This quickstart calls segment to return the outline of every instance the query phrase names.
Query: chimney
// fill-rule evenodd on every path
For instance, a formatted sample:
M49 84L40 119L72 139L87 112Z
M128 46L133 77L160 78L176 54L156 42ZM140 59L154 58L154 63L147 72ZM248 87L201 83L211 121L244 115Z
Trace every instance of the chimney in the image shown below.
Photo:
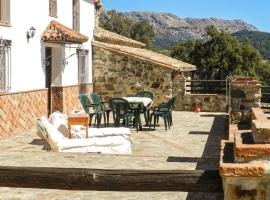
M95 3L95 27L99 27L99 20L100 10L103 6L103 5L100 0L95 0L94 5Z

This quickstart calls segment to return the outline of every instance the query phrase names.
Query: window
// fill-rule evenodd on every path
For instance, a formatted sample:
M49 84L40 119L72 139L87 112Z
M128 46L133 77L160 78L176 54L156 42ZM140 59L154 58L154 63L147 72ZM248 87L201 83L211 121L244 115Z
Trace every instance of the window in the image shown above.
M11 76L10 78L11 72L11 41L9 40L4 40L0 38L0 92L6 92L10 90L11 88Z
M80 0L73 0L73 30L78 31L76 32L80 32Z
M52 17L57 17L57 0L49 0L49 15Z
M89 81L89 51L84 49L79 49L77 50L78 60L78 77L80 88L80 93L84 93L86 85Z
M10 0L0 0L0 24L3 25L10 25Z

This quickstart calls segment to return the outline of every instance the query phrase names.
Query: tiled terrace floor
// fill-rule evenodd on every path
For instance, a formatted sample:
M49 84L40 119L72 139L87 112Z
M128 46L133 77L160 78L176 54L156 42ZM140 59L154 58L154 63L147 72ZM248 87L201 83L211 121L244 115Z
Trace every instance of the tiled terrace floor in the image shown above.
M132 129L132 148L133 152L131 156L119 156L86 154L48 153L48 146L44 145L44 142L37 137L34 131L25 132L5 139L0 140L0 157L2 165L16 165L20 166L29 161L32 165L39 166L45 165L58 166L62 166L67 159L76 158L80 167L98 168L105 169L111 168L124 169L191 169L218 169L220 145L220 140L227 138L227 116L222 113L204 113L182 112L173 112L173 126L170 131L165 132L162 120L160 120L160 126L154 131L149 132L147 128L139 133ZM214 200L224 199L222 194L189 193L179 192L149 192L145 193L133 192L117 192L73 191L38 189L0 188L0 199L62 199L127 199L133 200L146 199L173 200L171 199L201 200L205 199L210 200ZM29 158L25 152L33 152L37 154L44 153L54 155L42 161ZM8 152L9 159L7 156L4 152Z

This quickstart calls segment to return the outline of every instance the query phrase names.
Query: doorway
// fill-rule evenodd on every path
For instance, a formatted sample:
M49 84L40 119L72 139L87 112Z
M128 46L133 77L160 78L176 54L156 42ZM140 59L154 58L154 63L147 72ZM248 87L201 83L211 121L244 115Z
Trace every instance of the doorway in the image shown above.
M52 93L51 89L52 79L52 48L50 47L45 47L45 79L45 86L48 90L48 94L47 105L48 115L50 115L52 111Z

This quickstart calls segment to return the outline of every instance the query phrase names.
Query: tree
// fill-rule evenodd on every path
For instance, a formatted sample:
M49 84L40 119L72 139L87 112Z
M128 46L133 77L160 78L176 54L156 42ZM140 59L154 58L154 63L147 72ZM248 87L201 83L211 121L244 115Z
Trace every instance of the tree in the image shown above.
M155 38L155 34L154 29L147 21L142 21L136 22L127 18L121 13L116 12L118 11L112 10L101 14L100 19L100 26L105 29L118 34L128 37L146 44L148 49L156 50L157 48L153 43L153 39Z
M108 11L106 15L105 14L101 14L100 21L100 27L101 27L112 32L128 37L132 36L131 35L131 30L134 23L133 21L126 18L115 10L110 10L112 11Z
M141 42L146 44L147 46L151 46L154 38L155 36L154 30L152 26L146 21L139 21L134 24L131 30L131 38L133 38L133 39Z
M225 79L227 75L233 74L253 76L256 76L256 68L261 65L261 56L259 52L252 46L247 42L242 44L234 38L228 33L218 31L217 29L212 26L207 28L207 32L208 38L206 41L189 41L178 45L172 49L172 56L174 57L193 64L197 66L198 69L196 73L197 77L201 79Z
M171 52L171 56L178 59L182 60L182 61L190 63L193 62L193 59L191 55L195 48L199 45L200 41L190 40L187 41L182 43L177 44L173 49Z

